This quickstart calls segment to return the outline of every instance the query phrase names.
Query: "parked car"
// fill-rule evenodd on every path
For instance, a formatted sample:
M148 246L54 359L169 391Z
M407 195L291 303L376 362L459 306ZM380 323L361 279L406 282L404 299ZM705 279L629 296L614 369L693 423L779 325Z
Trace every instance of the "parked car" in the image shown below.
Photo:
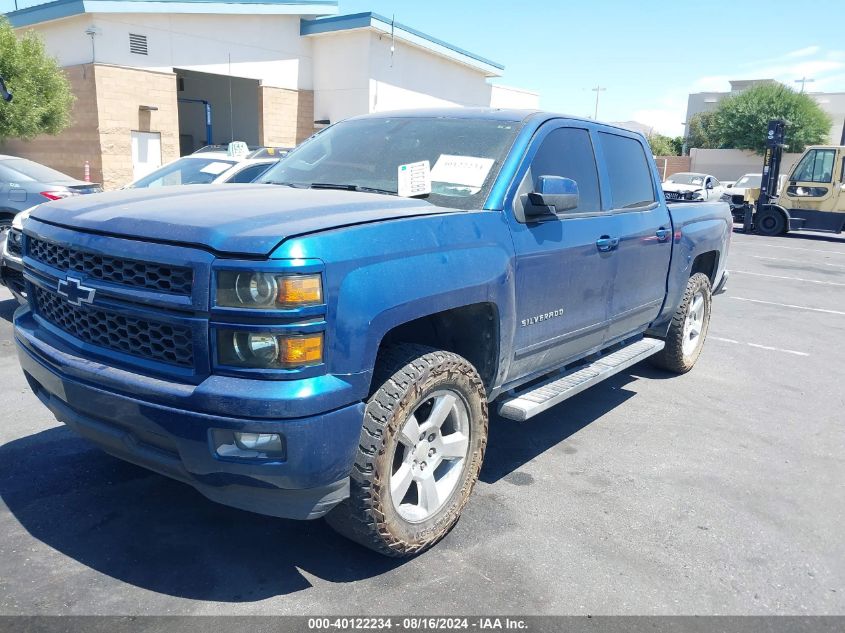
M15 336L20 364L34 392L56 417L114 455L188 483L213 500L254 512L299 519L322 517L347 537L388 556L408 556L432 546L455 525L479 475L488 439L488 406L511 419L525 420L645 358L671 373L689 372L703 350L714 294L724 289L731 223L727 205L718 201L667 206L645 136L621 128L542 112L457 108L367 115L337 123L307 141L262 177L263 185L112 192L93 203L72 199L38 206L27 220L22 249L30 302L15 313Z
M713 176L706 174L681 172L674 174L666 179L663 184L663 188L667 201L710 201L719 200L725 189L721 183Z
M281 147L263 147L252 151L248 156L250 158L271 158L280 159L287 155L291 150L293 148Z
M8 230L15 215L19 212L42 202L80 195L102 192L100 184L81 181L49 167L24 158L5 155L0 155L0 232Z
M228 157L224 154L206 152L182 157L163 166L127 185L125 189L133 189L182 185L231 183L251 183L262 174L273 164L277 162L279 158L261 158L253 159Z
M22 247L23 237L23 225L32 210L30 209L16 214L9 229L0 238L0 283L8 288L21 305L26 302L26 286L23 275Z
M747 189L752 188L759 188L762 180L762 175L758 173L744 174L741 178L740 178L728 189L721 196L722 201L728 203L735 221L741 221L745 206L745 194Z

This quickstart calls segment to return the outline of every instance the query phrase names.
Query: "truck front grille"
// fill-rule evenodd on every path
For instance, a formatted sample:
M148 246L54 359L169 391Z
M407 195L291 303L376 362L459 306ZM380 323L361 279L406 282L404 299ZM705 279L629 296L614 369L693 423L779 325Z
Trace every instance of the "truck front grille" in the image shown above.
M74 247L63 246L56 243L30 236L28 243L28 255L38 261L62 271L73 271L86 274L90 277L117 284L133 286L154 291L187 296L191 296L193 281L193 270L188 267L173 266L97 254Z
M194 359L192 336L189 328L148 320L127 317L93 308L73 306L59 296L40 287L35 287L36 311L50 323L84 342L138 357L183 367L193 367Z

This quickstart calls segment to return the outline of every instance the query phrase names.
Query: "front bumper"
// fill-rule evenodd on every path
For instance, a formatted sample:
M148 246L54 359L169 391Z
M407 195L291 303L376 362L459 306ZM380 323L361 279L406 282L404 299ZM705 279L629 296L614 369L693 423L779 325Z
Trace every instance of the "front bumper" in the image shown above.
M71 350L54 347L32 326L30 310L23 306L16 315L16 340L20 364L33 391L58 419L112 455L189 484L210 499L231 506L263 514L294 519L310 519L320 517L349 495L349 477L360 435L364 405L359 402L316 415L289 418L237 417L228 411L217 413L175 407L155 396L157 380L149 379L147 392L128 394L114 388L112 369L73 354ZM212 429L283 434L287 450L285 458L263 461L218 457L212 442ZM267 389L267 381L237 380L246 403L252 389ZM231 403L233 393L220 394L222 402ZM202 385L179 385L180 389L203 389Z

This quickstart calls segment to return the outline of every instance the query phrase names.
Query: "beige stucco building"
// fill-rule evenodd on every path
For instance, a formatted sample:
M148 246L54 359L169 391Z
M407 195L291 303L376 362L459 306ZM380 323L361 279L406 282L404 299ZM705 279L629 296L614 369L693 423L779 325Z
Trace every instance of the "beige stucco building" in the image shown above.
M17 30L34 29L43 36L47 49L64 67L76 98L72 126L59 136L5 143L0 152L28 157L80 178L88 162L92 180L111 188L120 187L161 164L207 144L242 140L251 145L291 146L301 142L321 126L354 115L400 108L452 105L474 106L537 107L537 94L491 83L503 74L503 66L373 13L339 15L336 1L237 0L57 0L6 14Z

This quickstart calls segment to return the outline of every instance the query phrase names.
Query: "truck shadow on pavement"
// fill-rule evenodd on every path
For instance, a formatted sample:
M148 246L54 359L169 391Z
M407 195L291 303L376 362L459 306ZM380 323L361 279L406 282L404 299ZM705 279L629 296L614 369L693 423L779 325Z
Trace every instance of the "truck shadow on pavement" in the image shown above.
M228 508L205 499L190 487L109 456L61 425L0 446L0 497L20 524L34 537L69 558L117 580L167 595L216 602L251 602L308 589L312 585L299 569L332 583L345 583L380 575L400 565L401 561L383 557L351 543L333 532L323 521L298 522L272 518ZM11 547L10 534L3 537Z
M617 375L525 422L519 422L502 418L492 413L497 409L497 404L491 405L491 419L486 454L480 477L484 483L492 484L511 474L536 457L562 442L635 395L633 391L624 389L625 385L637 379L628 371ZM575 452L573 447L564 447L563 452Z
M63 426L59 426L0 445L0 497L20 524L33 537L67 557L119 581L170 596L217 602L251 602L308 589L313 586L300 570L332 583L346 583L378 576L410 562L382 557L350 542L334 533L323 521L298 522L272 518L228 508L210 501L189 487L105 454ZM514 472L531 459L552 448L636 394L623 386L637 378L627 371L524 424L492 416L488 449L480 479L491 484ZM10 549L26 552L28 535L19 533L3 535ZM563 446L563 452L574 452L575 448ZM56 561L57 569L69 562Z

